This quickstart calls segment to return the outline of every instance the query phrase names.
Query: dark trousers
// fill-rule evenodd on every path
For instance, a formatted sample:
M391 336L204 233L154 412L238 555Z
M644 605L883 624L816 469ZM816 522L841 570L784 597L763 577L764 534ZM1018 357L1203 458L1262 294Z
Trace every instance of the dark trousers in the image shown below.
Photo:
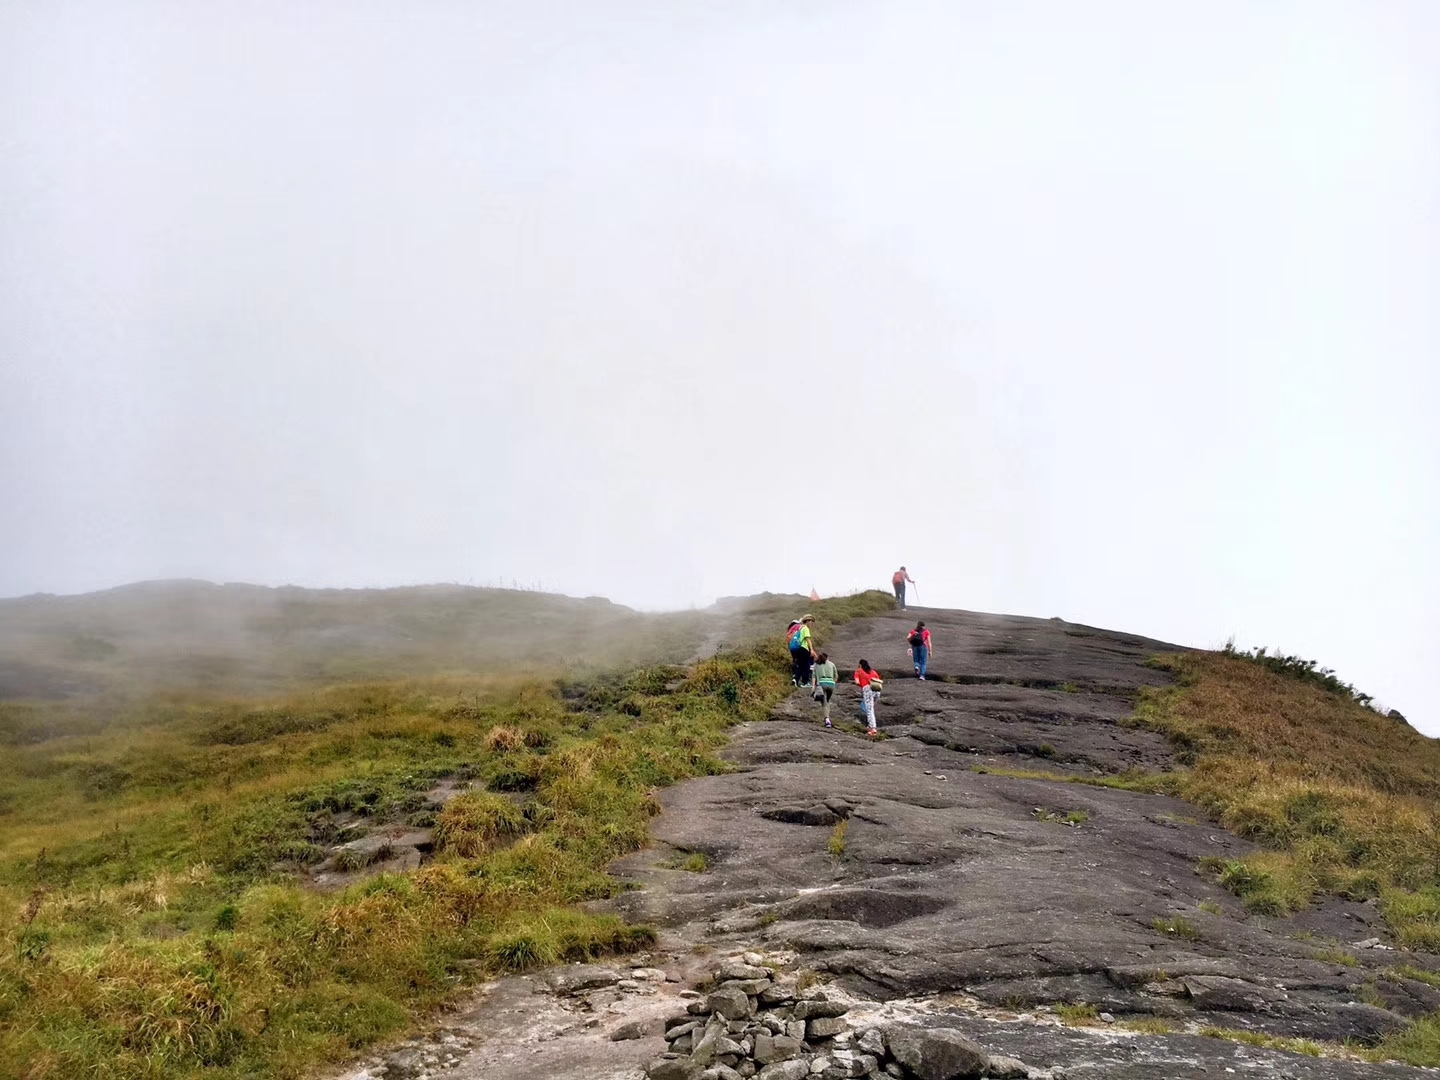
M894 587L895 595L900 607L904 609L906 605L906 585L904 581L894 583Z
M797 684L804 685L810 683L813 659L808 649L790 649L792 660L792 676Z

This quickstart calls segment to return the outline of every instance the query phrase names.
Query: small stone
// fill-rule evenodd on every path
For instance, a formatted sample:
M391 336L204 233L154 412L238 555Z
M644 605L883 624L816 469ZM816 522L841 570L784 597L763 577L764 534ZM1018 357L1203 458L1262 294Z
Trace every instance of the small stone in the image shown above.
M801 1040L785 1035L756 1035L753 1056L758 1064L765 1065L790 1059L799 1055L802 1049Z
M884 1055L884 1043L883 1036L878 1029L870 1028L861 1033L856 1044L862 1052L880 1057Z
M810 1070L808 1062L802 1059L792 1059L766 1066L757 1074L758 1080L802 1080L809 1075Z
M668 1019L665 1026L665 1038L673 1038L690 1032L700 1026L700 1022L687 1016L678 1018Z
M652 1060L645 1070L649 1080L697 1080L704 1068L687 1057L662 1057Z
M645 1038L647 1034L646 1025L640 1022L636 1021L622 1025L611 1032L609 1036L610 1041L625 1041L641 1039Z
M691 1016L698 1016L708 1014L710 1010L706 1001L702 1000L699 1000L688 1003L687 1010Z
M741 1074L733 1068L723 1064L716 1064L705 1070L701 1075L700 1080L740 1080Z
M744 963L748 964L755 967L764 967L764 958L761 954L754 952L744 952L741 957Z
M1103 1023L1110 1024L1116 1023L1114 1015L1108 1012L1099 1012L1099 1018Z
M545 978L548 984L556 993L568 994L615 985L620 979L619 975L613 970L595 965L571 965L552 972Z
M896 1062L892 1061L884 1063L883 1070L886 1074L899 1080L903 1080L904 1074L903 1068Z
M741 961L732 959L724 962L716 972L716 977L718 981L733 980L739 980L770 979L770 973L768 969L755 965L751 965Z
M796 985L793 979L777 980L759 992L759 998L762 1004L773 1006L792 1003L796 998Z
M814 1000L800 1001L794 1008L794 1015L796 1019L806 1019L822 1017L835 1017L843 1015L850 1010L848 1004L836 1001Z
M709 1066L714 1062L716 1051L716 1044L720 1036L715 1028L711 1028L696 1042L692 1052L692 1057L694 1061L703 1066Z
M750 996L757 996L773 985L768 979L733 979L727 980L720 984L719 989L736 989Z
M1360 949L1371 949L1381 944L1380 938L1376 937L1370 937L1354 943L1354 947Z
M702 998L704 995L698 991L693 989L686 989L679 993L679 998L686 1000L693 1000ZM678 978L674 981L679 981Z
M757 1073L758 1069L754 1061L747 1059L741 1062L736 1068L743 1080L747 1080L752 1077Z
M807 1036L811 1039L815 1039L832 1037L847 1029L848 1025L842 1017L818 1017L805 1022L805 1029Z
M1015 1058L1003 1055L990 1055L990 1068L985 1075L996 1080L1025 1080L1030 1074L1028 1067L1022 1062Z
M754 1014L754 1004L748 995L732 989L721 989L713 992L707 1000L705 1011L718 1014L727 1019L738 1019Z

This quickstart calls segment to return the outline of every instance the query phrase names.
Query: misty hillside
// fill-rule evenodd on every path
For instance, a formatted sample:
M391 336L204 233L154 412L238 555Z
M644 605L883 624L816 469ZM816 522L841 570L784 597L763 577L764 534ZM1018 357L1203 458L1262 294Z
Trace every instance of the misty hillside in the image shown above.
M53 699L93 693L202 689L225 692L257 692L303 682L426 675L499 667L510 669L683 661L727 624L716 613L643 614L598 597L579 599L544 593L445 585L385 589L327 590L184 581L140 583L78 596L38 595L0 601L0 699ZM725 614L731 617L747 605L730 603Z

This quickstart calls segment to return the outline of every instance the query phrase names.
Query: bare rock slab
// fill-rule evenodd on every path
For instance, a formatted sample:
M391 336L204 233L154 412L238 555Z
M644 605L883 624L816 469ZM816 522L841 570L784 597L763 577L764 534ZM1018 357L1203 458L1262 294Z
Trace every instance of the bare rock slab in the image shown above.
M963 1080L982 1077L990 1066L988 1055L979 1045L957 1031L945 1028L925 1028L897 1025L886 1030L886 1044L890 1052L915 1080Z

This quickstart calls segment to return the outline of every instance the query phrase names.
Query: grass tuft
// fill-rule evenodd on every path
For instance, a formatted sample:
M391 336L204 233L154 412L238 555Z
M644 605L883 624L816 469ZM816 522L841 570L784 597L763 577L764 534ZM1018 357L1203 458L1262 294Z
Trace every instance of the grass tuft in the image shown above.
M1202 936L1199 930L1192 922L1181 915L1175 915L1168 918L1157 918L1152 920L1151 927L1158 932L1190 942L1197 941Z
M1054 1007L1056 1013L1065 1024L1072 1026L1092 1026L1099 1023L1099 1012L1094 1005L1086 1003L1058 1003Z

